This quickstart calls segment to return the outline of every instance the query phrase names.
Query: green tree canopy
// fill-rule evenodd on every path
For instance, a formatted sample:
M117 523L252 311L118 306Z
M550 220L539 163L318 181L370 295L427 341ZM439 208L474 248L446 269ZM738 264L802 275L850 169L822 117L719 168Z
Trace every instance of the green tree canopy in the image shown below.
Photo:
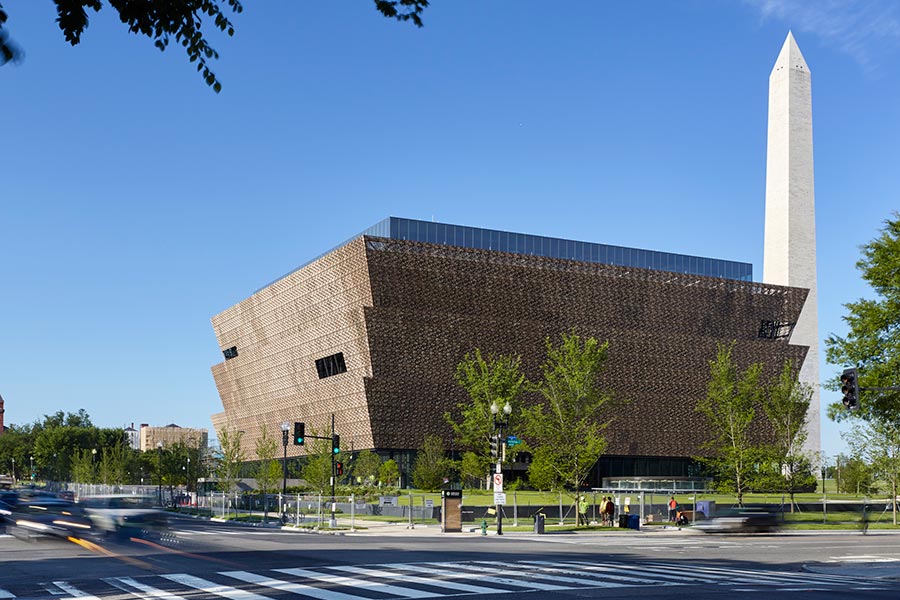
M792 513L794 509L794 496L797 491L807 488L816 482L811 471L811 457L805 454L803 447L808 436L806 428L808 411L813 393L812 387L799 381L796 376L800 368L786 360L779 375L762 396L762 407L772 430L772 440L762 448L770 468L760 475L764 480L755 487L763 487L768 490L787 493L790 497Z
M738 506L743 506L743 495L750 487L756 463L761 458L758 446L750 440L749 430L755 415L755 407L763 396L760 384L761 364L752 364L741 374L732 358L733 345L719 345L716 358L710 362L710 378L706 396L699 400L696 410L705 416L713 436L704 446L712 455L698 459L710 468L721 491L736 494Z
M377 480L379 467L381 466L381 459L376 453L369 450L360 451L352 464L352 476L357 479L357 482L363 485L371 485Z
M606 449L607 441L604 432L610 421L605 415L613 397L601 389L598 378L607 359L608 343L602 343L593 337L582 338L574 331L563 334L557 346L547 337L546 344L547 358L541 366L542 379L535 387L543 397L543 402L522 411L529 446L535 450L529 477L543 486L569 489L575 505L581 489L591 470Z
M399 468L395 460L390 459L383 462L380 467L378 477L380 483L387 486L399 485L400 472Z
M219 31L233 37L235 28L228 15L243 12L242 0L109 0L51 0L56 7L57 17L56 21L67 42L74 46L78 45L90 21L89 9L96 13L108 4L118 15L119 20L127 27L129 32L149 38L160 51L165 51L173 41L184 49L191 63L197 63L196 68L207 84L217 92L221 91L221 84L209 66L209 61L219 58L219 54L207 41L209 30ZM421 15L430 0L374 0L376 10L386 17L412 22L419 27L423 26ZM0 2L0 65L22 59L23 51L9 37L4 27L9 18Z
M519 356L490 354L485 358L478 348L471 354L467 353L457 367L456 374L456 382L468 392L470 401L457 404L458 422L449 412L444 414L445 421L451 426L455 438L461 449L471 452L475 458L470 457L466 470L471 471L475 466L472 461L477 460L481 476L486 476L490 471L490 439L493 433L493 416L490 409L492 404L502 407L509 403L511 407L515 407L516 401L525 388L527 381L521 371L521 360Z
M862 258L855 264L864 279L871 287L875 297L870 299L863 298L846 304L847 314L844 319L850 329L845 336L831 335L825 340L827 361L835 365L859 367L859 384L864 387L890 387L900 385L900 213L894 213L893 218L887 220L878 237L862 247ZM875 419L887 422L896 421L900 411L900 391L862 391L859 410L851 412L844 410L840 403L830 406L828 414L834 421L849 418ZM839 386L834 380L832 387Z
M431 491L439 490L443 483L444 478L448 476L450 471L449 461L445 455L444 441L437 435L427 435L424 440L423 446L419 451L413 466L412 475L413 484L416 488Z

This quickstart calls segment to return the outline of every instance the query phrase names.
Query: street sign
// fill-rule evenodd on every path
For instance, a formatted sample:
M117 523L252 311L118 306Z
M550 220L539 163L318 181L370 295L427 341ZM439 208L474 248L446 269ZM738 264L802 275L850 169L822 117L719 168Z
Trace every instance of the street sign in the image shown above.
M514 446L522 443L520 439L517 436L513 435L509 435L508 437L507 435L507 446L512 447Z
M494 492L503 492L503 473L495 473L493 476L493 480Z
M494 497L494 505L506 505L506 494L502 492L496 492L495 490Z

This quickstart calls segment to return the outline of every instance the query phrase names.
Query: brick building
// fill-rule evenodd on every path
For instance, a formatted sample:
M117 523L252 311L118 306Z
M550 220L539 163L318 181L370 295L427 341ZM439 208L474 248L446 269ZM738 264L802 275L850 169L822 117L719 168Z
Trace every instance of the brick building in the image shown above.
M695 409L697 399L705 394L709 365L719 343L735 341L734 358L743 367L758 361L765 364L765 376L774 376L786 358L802 363L808 347L791 345L779 332L791 330L803 306L808 290L753 282L751 264L404 219L391 217L267 286L211 319L225 360L211 368L225 411L212 416L215 427L244 431L244 447L253 449L264 424L277 440L281 422L303 421L320 432L327 432L333 412L344 449L375 449L408 467L410 454L429 432L451 438L441 416L467 397L453 379L457 363L469 351L521 354L525 373L535 379L544 356L544 340L575 327L579 333L610 341L609 358L603 376L604 387L630 402L620 409L608 431L608 452L595 469L593 479L620 475L683 476L708 435ZM301 447L289 446L288 455L297 455Z
M207 429L181 427L173 423L162 427L152 427L147 424L141 424L139 431L139 446L141 451L155 450L161 441L165 448L179 442L191 447L205 449L208 445L208 433Z

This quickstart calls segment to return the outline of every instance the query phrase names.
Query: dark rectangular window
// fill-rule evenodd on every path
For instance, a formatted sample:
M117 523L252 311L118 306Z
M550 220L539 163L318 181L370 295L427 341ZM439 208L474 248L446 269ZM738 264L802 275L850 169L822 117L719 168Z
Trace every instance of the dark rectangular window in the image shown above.
M238 356L238 351L236 346L235 346L222 350L224 357L226 360L234 358Z
M347 370L343 354L342 352L322 358L318 359L315 362L319 379L346 372Z

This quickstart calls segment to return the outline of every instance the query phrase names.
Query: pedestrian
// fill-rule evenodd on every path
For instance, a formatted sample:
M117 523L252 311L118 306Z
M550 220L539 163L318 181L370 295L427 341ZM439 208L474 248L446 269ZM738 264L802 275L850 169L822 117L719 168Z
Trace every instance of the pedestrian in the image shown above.
M603 496L601 500L600 507L601 521L602 525L607 526L608 522L607 521L607 510L609 502L606 496Z
M669 521L674 523L677 519L677 503L673 495L668 502L669 514Z
M588 524L587 512L588 508L588 503L585 496L581 494L578 501L578 507L580 518L581 523Z

